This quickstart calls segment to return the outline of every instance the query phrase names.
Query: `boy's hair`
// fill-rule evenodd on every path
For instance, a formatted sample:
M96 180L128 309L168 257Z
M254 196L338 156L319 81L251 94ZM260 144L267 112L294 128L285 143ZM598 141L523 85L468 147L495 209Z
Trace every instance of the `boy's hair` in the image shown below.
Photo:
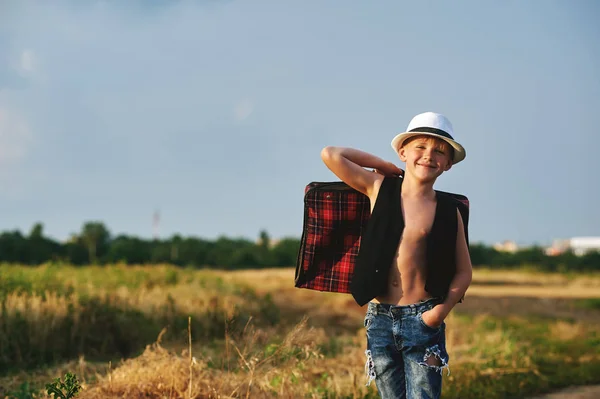
M447 153L449 154L449 159L452 160L454 159L454 148L449 143L444 140L428 135L419 135L408 138L404 141L400 147L401 148L402 148L411 142L417 139L424 139L428 141L433 141L441 145L446 149L447 149Z

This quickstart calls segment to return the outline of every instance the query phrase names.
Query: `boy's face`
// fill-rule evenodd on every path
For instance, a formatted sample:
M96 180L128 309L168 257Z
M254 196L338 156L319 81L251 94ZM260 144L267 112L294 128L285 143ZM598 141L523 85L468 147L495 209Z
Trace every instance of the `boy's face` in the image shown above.
M452 165L452 154L453 150L451 146L443 140L428 136L415 136L405 142L398 152L401 160L406 163L406 171L418 179L424 181L434 181L444 172L450 169Z

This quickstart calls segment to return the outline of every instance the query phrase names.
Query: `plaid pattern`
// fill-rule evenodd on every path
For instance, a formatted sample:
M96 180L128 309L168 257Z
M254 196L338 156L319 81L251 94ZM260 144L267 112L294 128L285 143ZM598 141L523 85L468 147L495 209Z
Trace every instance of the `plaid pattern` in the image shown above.
M367 196L361 193L342 182L312 182L306 186L304 198L304 218L300 249L298 256L295 275L295 287L323 291L343 293L350 293L350 283L365 226L370 217L370 202ZM455 194L450 194L468 207L469 203L466 197Z

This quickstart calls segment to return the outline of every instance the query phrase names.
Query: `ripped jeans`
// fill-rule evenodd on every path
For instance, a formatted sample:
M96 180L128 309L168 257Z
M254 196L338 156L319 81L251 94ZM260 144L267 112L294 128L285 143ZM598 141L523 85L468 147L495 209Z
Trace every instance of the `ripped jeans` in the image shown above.
M423 322L421 314L440 303L440 299L434 298L404 307L369 302L364 322L367 336L367 361L365 367L368 379L367 386L374 380L380 395L383 399L392 398L396 399L403 398L414 399L439 398L441 394L442 380L442 370L448 367L449 358L445 343L445 322L439 328L432 328Z

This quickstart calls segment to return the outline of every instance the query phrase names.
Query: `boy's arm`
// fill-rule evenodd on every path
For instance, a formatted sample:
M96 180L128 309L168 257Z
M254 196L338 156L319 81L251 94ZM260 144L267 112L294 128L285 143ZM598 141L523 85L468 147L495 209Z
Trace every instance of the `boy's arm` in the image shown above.
M403 172L397 166L374 155L359 150L348 148L327 146L321 152L321 158L329 169L340 179L353 188L370 197L376 181L383 181L383 175L401 175ZM375 169L380 173L374 173L363 168L371 168Z
M457 208L458 226L456 248L456 273L450 285L447 297L444 302L436 306L430 311L431 313L427 318L426 324L433 326L440 325L454 307L463 297L471 282L472 278L472 266L465 235L464 225L460 213Z

